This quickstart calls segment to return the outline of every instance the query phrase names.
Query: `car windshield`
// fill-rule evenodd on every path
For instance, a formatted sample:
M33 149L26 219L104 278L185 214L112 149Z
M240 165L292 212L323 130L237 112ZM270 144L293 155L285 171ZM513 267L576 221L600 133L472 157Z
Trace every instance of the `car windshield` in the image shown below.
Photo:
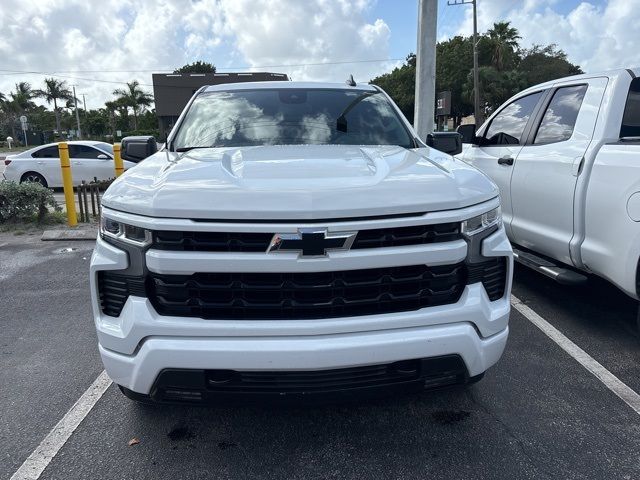
M178 151L201 147L230 147L270 145L329 144L364 145L397 145L408 148L414 148L414 142L395 110L383 94L372 90L318 89L285 88L277 89L236 90L221 92L210 92L199 95L192 103L175 137L172 148Z
M93 145L98 149L102 150L102 151L107 153L112 156L113 156L113 145L106 143L100 142L102 143L97 143Z

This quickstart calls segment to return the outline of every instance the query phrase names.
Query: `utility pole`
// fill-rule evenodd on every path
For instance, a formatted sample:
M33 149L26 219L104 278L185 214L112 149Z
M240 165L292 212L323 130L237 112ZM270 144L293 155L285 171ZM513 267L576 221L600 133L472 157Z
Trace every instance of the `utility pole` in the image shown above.
M75 85L73 85L73 93L75 109L75 113L77 124L77 138L81 139L81 131L80 122L77 104L77 99L76 94Z
M83 101L85 116L87 111L86 106L86 99L85 94L82 94L83 97Z
M474 112L475 122L478 127L482 124L484 116L480 106L480 88L478 68L478 43L477 20L477 0L450 0L447 2L449 6L464 5L471 4L473 8L473 26L474 30L473 35L473 70L474 92Z
M418 34L417 49L414 118L414 127L420 139L424 142L428 134L434 131L436 47L437 27L437 0L419 0Z

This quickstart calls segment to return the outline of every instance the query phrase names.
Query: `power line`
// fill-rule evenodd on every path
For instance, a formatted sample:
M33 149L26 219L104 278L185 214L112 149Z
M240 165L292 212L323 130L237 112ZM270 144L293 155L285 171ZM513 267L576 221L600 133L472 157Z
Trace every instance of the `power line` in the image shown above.
M216 71L225 70L245 70L256 69L279 68L315 66L349 64L372 63L376 63L405 60L402 58L387 58L383 59L354 60L344 61L321 62L309 63L287 64L278 64L255 66L216 67ZM38 71L25 71L14 69L0 69L0 75L25 74L43 74L48 75L70 73L160 73L173 72L175 68L169 67L162 67L153 69L129 70L60 70Z

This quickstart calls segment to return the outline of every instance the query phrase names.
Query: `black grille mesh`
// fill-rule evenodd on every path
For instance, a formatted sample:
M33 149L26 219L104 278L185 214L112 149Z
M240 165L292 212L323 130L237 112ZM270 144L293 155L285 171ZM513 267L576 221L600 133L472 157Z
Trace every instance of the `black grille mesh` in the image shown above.
M506 285L507 257L491 257L485 261L468 265L468 276L467 283L471 284L473 283L482 282L489 298L492 301L498 300L504 296Z
M186 276L149 273L146 278L126 276L116 271L102 271L97 275L102 312L110 316L119 316L128 296L148 296L158 313L164 315L228 319L302 319L343 317L417 310L424 307L455 303L460 297L465 285L482 282L491 301L501 299L505 294L507 262L506 257L494 257L480 263L429 267L422 265L335 272L303 273L200 273Z
M188 276L165 275L150 273L147 283L147 292L153 305L161 315L189 316L205 318L236 319L287 319L322 318L363 315L415 310L429 306L456 303L465 286L465 269L463 264L429 267L422 265L403 267L312 273L199 273Z
M243 232L210 232L156 231L153 235L154 240L152 248L161 250L182 251L248 252L266 252L275 233ZM460 232L460 223L450 223L364 230L359 231L351 249L377 248L436 243L456 240L462 238Z

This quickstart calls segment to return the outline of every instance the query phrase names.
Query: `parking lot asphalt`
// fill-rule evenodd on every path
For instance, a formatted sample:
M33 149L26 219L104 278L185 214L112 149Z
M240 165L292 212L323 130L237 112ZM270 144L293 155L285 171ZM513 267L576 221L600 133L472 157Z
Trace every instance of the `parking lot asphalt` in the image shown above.
M640 416L521 314L513 309L509 342L502 360L475 386L354 404L313 407L154 407L131 403L112 384L42 473L46 479L248 478L640 478ZM102 371L90 312L87 273L92 242L44 243L36 236L0 236L0 478L9 478ZM604 282L595 281L579 289L564 288L526 269L517 268L513 294L557 328L635 391L640 391L640 340L635 329L636 304ZM132 438L140 442L129 447Z

